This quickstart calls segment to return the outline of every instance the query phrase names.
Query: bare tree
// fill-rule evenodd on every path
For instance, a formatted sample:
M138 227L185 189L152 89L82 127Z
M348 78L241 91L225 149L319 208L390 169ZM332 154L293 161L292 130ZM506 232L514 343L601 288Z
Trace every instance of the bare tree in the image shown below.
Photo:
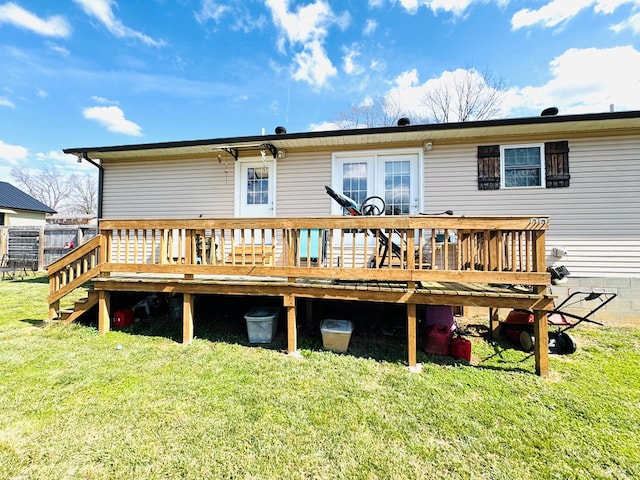
M391 126L395 124L399 118L405 116L398 100L392 95L375 96L360 104L352 104L348 111L337 113L334 121L339 127L344 129L355 128L366 128L386 126Z
M68 203L68 207L69 213L84 214L92 214L96 212L98 193L97 183L96 179L87 175L80 175L76 174L69 177L69 182L71 186L71 198Z
M11 174L15 181L26 188L27 193L36 199L55 210L58 210L66 200L69 194L71 189L66 177L58 172L55 167L48 166L41 170L33 171L28 169L20 168L13 168Z
M496 77L487 69L480 73L474 68L470 67L466 69L458 69L441 78L429 88L422 99L422 103L432 120L437 123L460 122L475 120L483 120L497 117L501 114L502 100L507 88L505 81L500 77Z
M84 214L95 213L97 205L97 180L87 175L65 175L59 172L55 167L48 166L40 170L31 170L23 168L12 168L11 174L16 183L25 189L27 193L44 204L61 213Z

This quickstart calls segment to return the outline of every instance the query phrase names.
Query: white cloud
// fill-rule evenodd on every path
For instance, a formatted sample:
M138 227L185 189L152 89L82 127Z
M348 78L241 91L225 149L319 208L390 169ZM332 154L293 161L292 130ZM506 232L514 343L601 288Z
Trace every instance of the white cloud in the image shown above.
M410 14L414 14L417 12L419 5L419 1L417 0L399 0L399 2L406 11Z
M70 55L70 51L66 48L62 46L56 44L52 42L47 42L46 44L49 49L57 53L61 56L63 57L67 57Z
M8 107L11 108L15 108L15 104L10 100L5 97L0 97L0 106Z
M363 34L366 35L370 35L374 33L377 28L378 25L376 21L372 19L368 19L363 30Z
M214 0L201 0L200 10L194 13L196 19L202 26L211 21L217 25L224 22L225 26L237 31L241 31L247 33L264 28L267 21L264 15L254 16L250 10L241 2L237 2L226 4L222 4Z
M78 162L78 158L76 155L66 154L61 151L54 150L47 152L42 152L36 153L35 158L40 164L44 163L47 165L43 168L51 167L58 168L66 174L77 174L95 176L97 172L97 170L94 165L86 161ZM35 168L41 168L39 165Z
M339 130L343 127L338 124L334 122L321 122L323 123L312 124L309 126L310 130L314 132L321 131Z
M626 4L630 4L635 7L640 7L640 0L552 0L536 10L526 8L520 10L513 15L511 22L513 30L539 25L543 27L554 27L566 23L572 19L583 10L593 6L594 12L604 14L611 14L619 7ZM612 30L617 31L627 28L633 29L635 34L640 31L640 22L638 15L634 15L625 21L613 26Z
M40 152L36 154L36 158L40 160L54 160L62 162L68 162L70 161L77 162L77 157L74 155L66 154L61 151L52 150L46 153Z
M344 53L343 58L343 69L347 74L352 75L356 75L362 73L364 70L364 68L356 63L356 58L360 56L360 53L357 47L349 47L351 48L344 47L343 49Z
M380 72L386 69L386 64L383 62L378 60L372 60L369 66L369 69L376 72Z
M52 16L45 19L41 18L11 1L0 6L0 23L7 23L33 32L40 35L54 37L60 37L67 38L71 33L71 27L65 18L61 16Z
M223 5L218 3L213 0L202 0L200 11L196 12L195 15L196 20L201 24L203 24L210 20L218 22L226 12L230 11L230 7L227 5Z
M553 78L544 85L516 88L509 92L508 107L513 112L524 109L534 109L539 110L549 106L557 106L561 113L584 113L608 111L611 104L618 110L640 109L639 85L637 77L628 73L640 71L640 52L631 45L606 49L589 48L585 49L570 49L554 59L549 64Z
M10 163L15 164L20 160L27 158L28 154L28 150L24 147L16 145L11 145L7 144L0 140L0 160L4 160Z
M142 42L147 45L157 47L166 45L164 41L154 39L142 33L125 26L114 14L112 8L118 4L113 0L74 0L75 3L79 5L86 14L96 19L104 25L110 33L120 38L134 38Z
M420 7L425 7L431 10L434 14L442 11L454 14L456 16L461 16L472 3L486 3L490 0L387 0L392 4L399 3L407 13L412 15L417 13ZM386 0L369 0L369 6L373 8L383 6ZM497 5L502 6L508 4L509 0L493 0Z
M295 12L289 12L289 0L267 0L266 5L271 11L274 23L281 30L282 34L277 43L279 49L283 54L287 40L291 45L302 46L302 51L295 54L294 61L297 66L292 77L297 80L303 80L316 87L323 87L330 77L336 75L337 71L328 56L324 47L324 43L330 27L336 25L344 30L350 22L350 15L346 12L338 17L334 14L329 4L324 0L317 0L313 3L297 8Z
M94 102L105 105L116 105L120 102L114 100L110 100L110 99L99 96L92 96L91 98Z
M125 118L124 113L119 107L113 106L108 106L104 107L91 107L83 110L83 116L87 119L96 121L110 131L116 133L120 133L132 136L142 136L141 127Z
M611 28L615 33L619 33L624 30L630 30L636 35L640 34L640 13L636 13L625 20L617 24L611 26Z
M579 12L593 4L595 0L552 0L552 1L536 10L527 9L527 8L520 10L514 14L511 21L512 27L515 30L533 25L540 24L545 27L553 27L565 22L576 16Z
M313 86L321 86L325 85L329 78L336 75L337 71L328 57L325 51L319 42L310 42L305 48L303 52L297 53L294 57L294 61L297 65L297 68L293 75L293 79L305 81Z
M634 3L638 6L638 0L597 0L595 8L595 11L599 13L611 14L620 6L629 3Z

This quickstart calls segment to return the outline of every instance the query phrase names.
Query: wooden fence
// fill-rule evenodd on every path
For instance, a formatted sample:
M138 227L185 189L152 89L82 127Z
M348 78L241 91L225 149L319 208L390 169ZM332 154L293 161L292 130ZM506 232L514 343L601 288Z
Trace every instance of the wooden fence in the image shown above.
M42 226L8 226L0 227L0 256L5 254L12 258L22 258L26 257L37 262L39 270L44 270L49 265L66 254L73 248L78 247L97 234L97 226L57 225L46 225Z

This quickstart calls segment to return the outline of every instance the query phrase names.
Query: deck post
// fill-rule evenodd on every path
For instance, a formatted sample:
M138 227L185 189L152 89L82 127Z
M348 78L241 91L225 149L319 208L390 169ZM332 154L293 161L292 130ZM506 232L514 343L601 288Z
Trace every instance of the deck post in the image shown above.
M406 307L407 311L408 341L408 362L409 370L413 372L420 372L421 366L417 363L417 359L416 355L417 351L417 323L416 304L412 303L408 303Z
M100 290L98 293L98 330L100 334L104 334L110 331L110 294L108 291Z
M547 310L534 310L534 337L535 341L534 346L535 366L536 374L542 377L547 377L549 374L549 357L548 346L549 342L548 335L548 325ZM534 263L533 268L536 272L546 272L545 245L545 231L538 231L533 233L533 259ZM544 293L547 287L537 286L534 289L535 293L540 294Z
M546 311L534 310L534 336L535 342L534 346L535 366L536 374L542 377L547 377L549 374L549 360L548 347L549 341L548 336L547 313Z
M491 338L495 339L499 338L500 331L499 316L499 308L489 308L489 331Z
M285 295L283 299L283 304L286 310L287 320L287 351L289 355L297 355L297 329L296 318L295 297L291 295Z
M183 345L188 345L193 341L194 335L194 323L193 319L194 307L194 296L189 293L183 293Z

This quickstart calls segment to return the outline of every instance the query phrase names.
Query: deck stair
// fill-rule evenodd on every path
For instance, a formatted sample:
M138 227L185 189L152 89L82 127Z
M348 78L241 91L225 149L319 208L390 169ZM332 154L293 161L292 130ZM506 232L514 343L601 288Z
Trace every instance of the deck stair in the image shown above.
M87 292L87 296L79 299L74 302L73 308L67 309L62 309L58 311L58 321L66 324L71 323L80 318L92 308L98 304L98 293L92 290Z

